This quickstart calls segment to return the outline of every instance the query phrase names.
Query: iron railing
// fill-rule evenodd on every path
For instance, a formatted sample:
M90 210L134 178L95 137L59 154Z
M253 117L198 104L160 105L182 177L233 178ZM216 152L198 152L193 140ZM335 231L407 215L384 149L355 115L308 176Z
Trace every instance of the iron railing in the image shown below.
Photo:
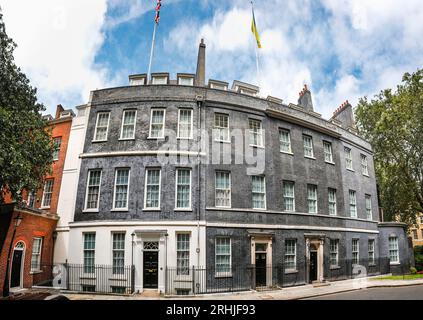
M45 265L41 266L40 270L33 272L33 286L51 287L58 288L65 290L80 292L88 292L122 294L132 294L135 290L134 284L135 282L135 270L134 266L128 266L116 267L109 265L93 265L89 266L80 264L74 264L62 263L64 264Z

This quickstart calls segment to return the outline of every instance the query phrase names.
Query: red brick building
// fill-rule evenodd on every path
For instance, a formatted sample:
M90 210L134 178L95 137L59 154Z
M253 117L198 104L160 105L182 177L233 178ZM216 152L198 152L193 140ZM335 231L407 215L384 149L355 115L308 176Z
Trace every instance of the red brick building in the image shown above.
M59 104L54 118L49 115L44 117L49 120L46 130L50 130L55 146L53 157L52 173L45 177L44 188L33 192L24 191L23 196L25 207L18 206L9 199L5 199L7 204L0 207L0 293L7 292L7 284L4 279L9 278L9 284L12 290L30 287L35 284L39 284L51 277L51 268L53 261L53 252L55 235L54 231L58 220L57 209L63 171L71 127L74 114L72 110L65 110ZM21 218L19 226L16 227L17 217ZM9 270L6 269L9 262Z

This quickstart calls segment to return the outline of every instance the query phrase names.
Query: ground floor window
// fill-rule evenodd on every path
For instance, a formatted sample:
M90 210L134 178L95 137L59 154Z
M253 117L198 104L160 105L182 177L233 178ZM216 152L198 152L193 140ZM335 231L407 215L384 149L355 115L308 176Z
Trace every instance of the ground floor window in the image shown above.
M94 273L95 259L95 240L96 234L94 233L85 233L84 236L84 249L83 253L84 263L84 273Z
M374 265L375 263L375 241L374 239L370 239L368 242L368 260L369 265Z
M119 294L125 294L126 292L126 288L124 287L115 286L111 286L112 293Z
M358 264L359 262L359 239L353 239L352 242L352 264Z
M42 238L34 238L33 241L32 253L31 262L31 271L39 271L41 268L41 262L42 242Z
M124 264L125 242L125 233L113 233L113 247L112 251L113 261L112 260L113 266L113 274L124 274Z
M190 239L190 235L181 233L182 234L177 234L177 274L180 275L189 275L189 257Z
M82 291L85 292L95 292L96 290L96 289L95 285L82 285Z
M216 275L221 276L230 274L231 270L231 239L228 237L218 237L215 241L215 261Z
M286 240L285 243L285 256L284 254L285 260L285 270L289 271L296 270L296 240Z
M398 238L396 237L390 237L389 240L389 249L390 263L399 263L398 244Z
M333 266L338 266L339 247L339 240L335 239L337 240L330 240L330 265Z

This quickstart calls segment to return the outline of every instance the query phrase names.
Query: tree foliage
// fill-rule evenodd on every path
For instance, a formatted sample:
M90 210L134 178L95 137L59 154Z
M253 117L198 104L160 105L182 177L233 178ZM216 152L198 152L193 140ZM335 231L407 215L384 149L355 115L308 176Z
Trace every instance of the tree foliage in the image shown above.
M3 16L0 10L0 189L0 204L4 202L5 196L8 191L12 197L19 202L21 189L36 190L42 185L44 176L48 173L51 167L53 147L50 135L45 129L46 121L42 119L41 112L45 110L44 106L37 102L36 89L31 86L28 79L14 63L13 52L17 45L7 36Z
M365 97L360 100L355 112L357 124L361 134L372 144L374 151L375 169L378 182L382 207L388 220L394 220L399 217L401 222L405 222L410 226L416 223L416 214L423 211L423 68L412 74L406 73L403 77L402 82L394 92L390 89L383 90L370 101Z

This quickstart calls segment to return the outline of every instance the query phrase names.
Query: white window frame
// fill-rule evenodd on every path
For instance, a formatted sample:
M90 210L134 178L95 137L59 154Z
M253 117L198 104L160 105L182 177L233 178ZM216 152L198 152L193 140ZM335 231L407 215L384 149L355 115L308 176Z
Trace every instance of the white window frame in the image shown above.
M145 172L145 176L144 195L144 210L148 211L155 210L160 210L161 208L161 169L159 168L146 168ZM158 206L156 207L148 207L146 206L147 202L147 190L148 172L150 172L151 171L159 171L159 182L158 201Z
M43 194L41 204L41 209L47 209L51 207L52 198L53 192L54 183L54 179L46 179L43 190ZM50 202L47 206L45 203L46 198L46 194L48 194L50 195L50 199L49 200ZM50 181L51 183L51 190L50 192L46 192L47 186Z
M317 214L318 212L318 189L317 185L309 184L307 186L307 197L308 213L311 214ZM310 187L314 187L313 188L315 191L315 198L310 198ZM310 209L310 202L313 201L315 202L315 212L312 212Z
M368 165L367 156L363 154L360 154L361 163L362 173L365 176L369 176Z
M330 216L337 216L337 190L333 188L328 188L328 212ZM335 212L331 213L331 205L333 206ZM335 198L331 199L331 191L334 197Z
M330 245L329 252L330 267L338 267L339 265L339 239L331 239L330 242L329 247ZM335 258L335 259L332 258L334 254ZM332 262L335 260L335 263Z
M231 237L227 236L219 236L215 238L215 277L231 277L232 275L232 241ZM216 271L218 270L217 263L217 255L218 257L217 248L217 243L218 239L229 239L229 254L218 254L224 256L230 255L229 256L229 268L228 266L229 271L228 272L222 271Z
M254 197L254 193L256 193L258 194L259 192L254 192L252 187L252 209L255 210L267 210L267 200L266 183L266 178L265 176L255 175L251 177L252 185L253 187L253 181L254 177L256 177L263 178L264 190L262 193L261 191L260 194L264 194L264 207L262 208L254 208L254 200L253 202Z
M395 237L391 236L390 236L388 241L389 249L389 253L390 263L391 265L400 264L399 249L398 237L396 235ZM391 258L392 256L391 252L396 252L396 260L392 260ZM395 240L393 244L395 245L393 246L391 242L393 240Z
M219 142L231 143L230 133L230 129L229 115L224 113L220 113L216 112L215 114L214 112L214 121L213 125L214 135L214 141ZM219 126L216 125L216 117L226 117L227 119L227 128ZM222 131L226 131L227 137L227 139L222 138Z
M42 252L43 238L41 237L34 237L33 240L32 248L31 263L31 272L36 272L41 271L41 262ZM34 243L36 240L40 242L39 245L39 250L38 252L34 252L34 247L35 249ZM34 263L34 256L36 256L36 260Z
M356 218L358 217L357 212L357 200L356 191L354 190L349 190L349 209L350 217L352 218Z
M124 231L120 232L112 232L112 242L111 246L112 250L112 274L115 275L123 275L125 272L125 252L126 232ZM123 235L123 249L121 248L116 249L114 246L115 244L115 236L117 235ZM115 259L116 261L114 254L116 252L121 252L123 253L123 257L119 257L119 259L123 259L123 263L122 266L116 266L115 263ZM116 270L122 271L120 272L116 272Z
M60 152L62 141L62 137L57 137L53 138L54 149L53 156L53 161L58 161L60 157ZM59 143L57 147L56 141L59 141Z
M313 137L309 135L305 134L303 134L303 141L304 157L312 159L315 159L314 154L314 148ZM308 138L311 143L311 147L307 145L306 146L306 141L308 140ZM307 154L307 150L311 152L311 155L309 155Z
M222 208L231 208L231 172L217 170L215 173L215 207ZM229 188L227 189L217 188L217 177L218 173L225 174L227 174L229 177ZM225 192L228 192L229 196L229 206L221 206L217 205L217 196L218 190Z
M368 242L368 259L369 265L375 265L375 239L369 239Z
M166 76L153 76L152 79L152 85L164 85L168 84L168 77ZM164 78L164 83L161 83L163 82L159 80L163 80Z
M292 150L291 135L290 130L282 128L280 128L279 131L279 138L280 152L283 153L289 154L293 155ZM282 141L282 133L286 133L287 135L288 141ZM286 144L288 149L289 150L283 150L282 146Z
M344 151L346 164L346 169L352 171L354 171L353 166L352 149L348 147L344 147Z
M106 142L108 139L108 134L110 122L111 115L110 112L98 112L97 115L96 124L94 134L94 138L93 142ZM100 115L104 115L102 114L107 114L108 118L106 129L106 135L104 139L102 140L97 140L97 135L99 120L100 119Z
M284 256L285 268L285 272L292 272L297 270L297 240L295 239L285 239L284 246ZM292 257L293 255L294 259L294 266L292 267L287 267L286 263L287 259L287 256ZM293 249L294 247L294 253L287 253L288 242L293 242L294 244Z
M177 232L176 235L176 251L175 249L176 255L176 263L177 275L180 276L188 276L190 273L190 260L191 238L191 234L187 232ZM183 260L177 256L179 252L188 252L188 263L186 268L183 268L178 265L178 261ZM181 236L187 236L188 238L188 248L186 249L180 249L178 248L179 238Z
M83 233L82 246L83 244L83 253L82 257L83 263L83 273L86 274L94 274L95 272L95 265L96 245L97 239L96 232L85 232L87 233ZM88 235L94 235L94 248L92 249L87 249L85 248L86 238L84 238ZM93 253L93 264L91 265L86 265L85 262L85 254L86 252L90 252L92 251ZM91 268L92 268L92 272L86 272L86 267Z
M162 108L152 108L150 114L150 120L149 135L148 139L164 139L165 133L165 129L166 113L166 109ZM162 129L161 135L157 137L153 137L152 134L153 118L153 114L155 111L159 111L163 112L163 116ZM155 123L156 125L159 123Z
M178 110L178 122L177 135L177 139L182 140L192 140L193 138L193 119L194 115L193 114L193 110L188 108L181 108L179 109ZM180 121L181 111L189 111L191 115L190 130L190 136L188 137L181 137L180 134L180 129L181 123Z
M373 219L372 204L372 200L371 195L366 194L365 197L365 204L366 214L367 220L371 220Z
M286 212L295 212L295 182L291 181L283 181L282 184L282 189L283 195L282 193L283 199L283 210ZM287 195L285 191L286 191L285 186L288 185L292 185L292 192L293 190L292 197L288 195ZM292 199L292 210L287 210L286 205L286 199Z
M135 138L136 129L137 119L137 110L135 109L128 109L130 110L125 110L123 111L121 127L121 131L119 140L124 140L122 141L129 140L134 140ZM123 136L123 132L125 124L124 125L126 114L131 112L135 112L134 119L134 123L130 125L133 126L133 133L132 137L128 137L124 138ZM128 124L127 126L129 126Z
M252 147L264 148L264 135L263 124L261 120L249 118L248 120L249 126L249 145ZM259 129L259 131L255 132L251 129L251 125L253 122L258 123L260 124ZM257 144L254 144L254 135L257 135Z
M128 211L129 207L129 198L130 180L130 176L131 172L130 168L116 168L115 171L114 189L113 194L113 211ZM124 170L128 171L128 181L127 188L126 203L126 207L118 208L116 205L115 200L116 202L116 197L117 181L118 171L124 171Z
M333 152L332 143L327 141L323 141L324 156L325 162L330 164L334 164L333 156ZM326 149L327 146L329 151L329 153Z
M102 170L100 169L90 169L89 171L88 169L87 182L86 191L85 195L85 199L84 212L98 212L99 210L99 206L101 191L102 174ZM100 172L100 176L98 188L99 188L98 195L97 204L96 208L87 208L88 200L88 192L90 185L89 186L91 172L95 172L93 171L98 171Z
M192 210L192 169L190 168L180 168L176 170L175 183L175 209L180 210ZM178 182L179 176L179 172L182 171L188 171L189 173L189 206L185 207L178 207L178 194L179 180Z
M360 250L360 243L359 239L352 239L352 251L351 249L352 255L352 264L355 265L359 264L360 262L360 258L359 254ZM354 256L355 252L357 255L357 260L355 264L355 261Z
M179 76L178 79L178 85L190 86L194 86L194 79L193 77L183 76ZM184 81L188 81L188 83L181 83Z

